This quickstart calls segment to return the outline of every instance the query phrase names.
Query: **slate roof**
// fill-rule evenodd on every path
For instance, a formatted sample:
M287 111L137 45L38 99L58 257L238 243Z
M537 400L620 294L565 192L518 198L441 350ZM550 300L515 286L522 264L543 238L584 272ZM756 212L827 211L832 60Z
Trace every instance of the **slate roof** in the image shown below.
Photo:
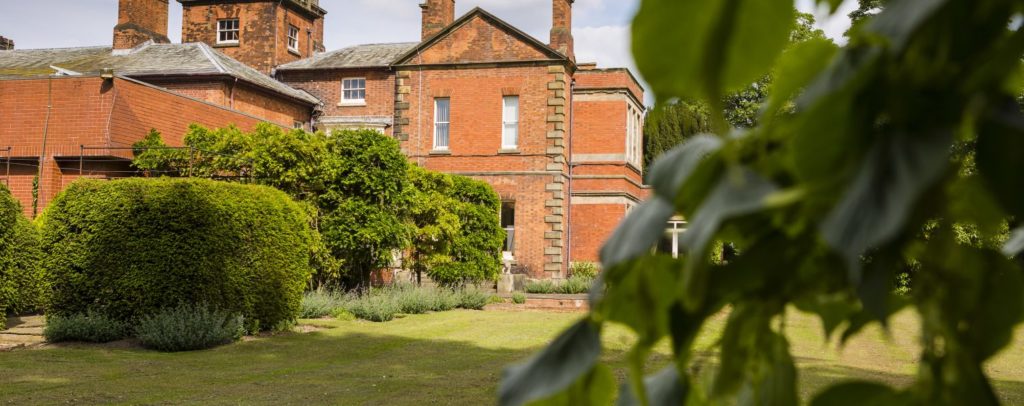
M86 47L0 51L0 79L51 75L56 73L52 66L68 71L84 74L97 74L108 68L113 70L115 74L141 79L156 76L230 76L270 91L312 104L320 104L319 100L309 94L286 85L222 53L203 43L173 44L155 44L149 43L123 53L113 53L111 47Z
M319 54L309 58L278 66L276 71L285 71L308 70L380 67L390 66L400 56L415 48L420 43L414 42L402 43L372 44L354 46Z

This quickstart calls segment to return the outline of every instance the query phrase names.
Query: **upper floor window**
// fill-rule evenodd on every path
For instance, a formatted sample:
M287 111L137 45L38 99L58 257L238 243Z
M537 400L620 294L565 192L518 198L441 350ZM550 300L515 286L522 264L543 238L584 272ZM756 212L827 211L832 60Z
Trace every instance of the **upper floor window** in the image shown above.
M365 103L366 95L366 82L365 78L347 78L343 80L342 104L360 104Z
M218 20L217 35L217 44L238 44L240 35L239 24L239 19L230 19Z
M299 29L294 26L289 26L288 33L288 49L292 51L298 52L299 48Z
M519 109L519 96L506 96L503 100L503 116L502 149L516 149L518 145Z
M448 150L450 138L450 99L446 98L435 99L434 142L434 150Z

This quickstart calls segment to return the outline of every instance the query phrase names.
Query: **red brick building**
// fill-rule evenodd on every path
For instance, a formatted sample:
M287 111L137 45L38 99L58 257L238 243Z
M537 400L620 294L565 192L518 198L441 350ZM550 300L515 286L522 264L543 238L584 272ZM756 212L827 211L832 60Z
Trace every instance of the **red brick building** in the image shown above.
M10 181L17 197L30 208L33 178L40 175L40 208L69 181L79 176L111 177L130 172L128 147L154 127L176 144L191 121L214 127L230 124L248 127L261 121L316 129L373 128L397 137L410 160L428 169L474 177L489 182L503 198L501 221L509 233L506 257L534 277L564 277L569 261L595 261L599 247L626 213L646 195L642 185L643 89L627 69L597 69L596 64L576 64L572 31L572 0L552 0L553 25L548 41L537 40L479 7L456 19L455 0L427 0L422 6L422 35L417 42L363 45L324 53L323 32L326 12L313 0L177 0L183 6L183 44L169 44L166 36L168 0L122 0L112 47L0 51L0 172L6 162L12 165Z
M400 139L404 152L417 164L429 169L474 177L489 182L503 198L502 221L512 236L508 248L516 263L533 276L564 277L568 261L596 261L599 247L630 208L643 198L642 155L643 89L627 69L597 69L595 64L576 64L571 28L573 0L552 0L553 25L549 41L539 41L479 7L455 19L455 0L427 0L422 6L422 36L419 42L362 45L330 52L277 67L277 79L314 95L324 102L323 114L316 120L318 128L377 128Z

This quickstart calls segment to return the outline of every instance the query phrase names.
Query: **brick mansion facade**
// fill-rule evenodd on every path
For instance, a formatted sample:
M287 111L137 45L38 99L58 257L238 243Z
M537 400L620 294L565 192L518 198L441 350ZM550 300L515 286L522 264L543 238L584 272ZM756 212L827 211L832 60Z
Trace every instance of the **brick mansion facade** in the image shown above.
M35 206L41 209L66 185L78 177L113 178L131 175L131 145L155 127L170 144L180 144L188 125L253 127L260 122L317 130L372 128L397 138L410 161L427 169L473 177L490 183L502 198L501 222L509 233L506 257L533 277L563 277L569 261L596 261L599 248L625 214L647 195L642 183L643 88L626 68L606 69L576 61L572 33L572 0L552 0L553 24L548 42L538 40L479 7L457 18L454 0L427 0L422 6L422 36L414 42L363 45L327 51L323 31L327 12L314 0L177 0L183 8L182 45L167 40L168 0L120 0L119 18L111 46L77 48L0 51L0 175L31 214L34 190L38 190Z

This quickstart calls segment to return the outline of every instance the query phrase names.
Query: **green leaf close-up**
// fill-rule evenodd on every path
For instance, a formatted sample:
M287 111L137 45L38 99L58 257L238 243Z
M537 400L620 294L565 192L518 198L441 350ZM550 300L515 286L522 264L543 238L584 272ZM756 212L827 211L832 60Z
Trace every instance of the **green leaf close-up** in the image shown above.
M587 331L607 332L594 326L625 327L635 339L626 355L629 375L620 378L615 402L621 405L737 404L744 405L911 405L1019 403L990 362L1015 352L1024 317L1024 164L1024 25L1019 23L1024 3L1014 0L859 0L849 18L852 24L841 39L814 32L814 16L797 13L793 1L703 0L642 0L632 27L633 55L657 102L647 127L650 197L627 217L601 249L603 269L594 288ZM526 365L549 384L527 379L522 365L502 381L503 401L520 392L535 398L603 400L606 393L592 345L566 346L581 337L584 327L577 324ZM913 370L897 378L866 371L821 373L816 360L797 357L804 350L789 325L797 313L809 313L819 321L823 347L841 349L880 331L885 341L905 352ZM813 1L833 19L847 6L839 0ZM912 336L893 336L895 323L908 324L917 326ZM872 356L852 348L850 357L869 364ZM558 358L575 360L555 366L544 361ZM671 239L673 256L664 248Z

